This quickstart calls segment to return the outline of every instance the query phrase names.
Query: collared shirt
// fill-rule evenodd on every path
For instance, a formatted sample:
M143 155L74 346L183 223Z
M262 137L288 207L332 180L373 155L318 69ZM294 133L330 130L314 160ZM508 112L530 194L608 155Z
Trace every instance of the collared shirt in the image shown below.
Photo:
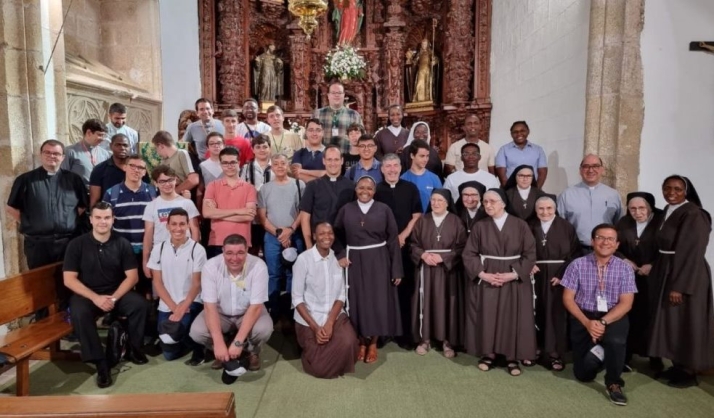
M273 135L271 131L266 133L270 138L272 153L274 154L281 153L286 155L290 160L297 150L304 148L302 140L298 134L294 132L286 130L285 129L281 135Z
M581 245L591 246L591 234L594 227L602 223L616 224L622 215L622 208L620 195L616 190L601 183L593 187L589 187L585 183L581 182L566 189L557 199L557 208L560 215L574 226Z
M301 168L307 170L325 170L323 159L323 154L325 146L321 144L319 148L315 150L313 150L308 147L303 148L297 151L293 154L291 164L301 164Z
M179 303L185 299L191 287L193 274L201 272L207 260L205 249L189 237L185 243L175 248L169 239L154 247L147 264L149 269L160 271L162 281L170 297L175 303ZM164 301L160 299L158 310L162 312L172 312ZM194 301L201 302L200 291Z
M547 168L547 160L543 148L528 140L522 150L513 142L503 145L498 151L495 161L496 167L506 167L506 177L510 177L514 170L521 165L528 165L533 167L535 179L538 177L537 168Z
M362 124L362 119L360 115L357 111L348 108L344 106L337 110L332 109L329 105L315 110L314 117L319 120L323 130L323 145L329 145L333 136L338 136L342 137L340 144L334 144L340 146L343 153L349 152L350 145L347 136L347 128L353 124ZM337 129L337 135L333 135L333 128Z
M352 181L356 183L361 177L368 176L374 180L377 185L383 180L383 176L381 172L381 163L377 160L373 158L371 167L369 169L365 169L363 165L361 160L354 165L347 171L346 176L348 178Z
M325 221L333 223L339 209L346 203L352 200L354 189L354 183L342 176L337 177L333 182L327 175L307 183L300 205L300 210L310 214L311 227L314 227L317 223Z
M121 128L117 128L110 122L106 124L106 132L103 141L99 144L102 148L111 153L110 144L111 146L111 138L115 135L120 133L125 135L128 138L130 147L130 154L138 154L138 144L140 139L137 131L130 127L124 124Z
M42 166L22 174L16 178L12 185L8 199L7 205L20 211L20 231L23 235L37 237L60 235L68 236L74 233L77 225L78 208L88 208L88 197L85 186L79 175L62 169L50 175Z
M600 290L600 281L598 273L598 267L595 255L591 254L578 258L569 265L564 274L561 282L562 286L575 292L575 302L582 311L597 312L597 295L605 295L608 311L618 303L620 295L624 294L637 293L634 273L631 267L620 258L612 256L604 268L603 281L604 290Z
M143 246L144 225L143 216L146 207L154 198L157 194L153 186L142 182L136 191L129 189L124 182L114 186L106 191L102 200L109 203L114 207L113 212L115 219L113 226L113 230L128 240L136 253L140 252ZM116 200L112 199L116 196Z
M393 213L397 224L398 232L401 233L407 226L414 214L423 214L423 209L419 191L413 183L400 179L395 185L391 185L385 181L382 182L377 185L374 200L381 202L389 206Z
M500 188L500 183L494 175L484 170L480 169L474 173L467 173L462 170L457 171L449 175L444 182L444 187L450 190L454 202L458 200L459 196L459 191L458 189L460 185L468 181L476 181L484 185L487 190L491 188Z
M218 132L223 135L225 133L225 129L221 121L216 119L213 119L206 124L201 120L196 121L188 125L183 138L183 142L189 143L194 142L197 154L202 161L206 158L207 146L206 141L207 135L211 132Z
M268 300L268 271L265 262L258 257L248 254L246 260L245 273L233 278L226 265L223 254L207 260L202 270L201 280L202 298L204 303L212 303L217 304L219 314L227 316L242 316L246 312L250 305L262 304Z
M88 191L91 172L99 164L113 157L109 152L99 146L91 146L82 140L65 148L65 158L61 164L61 168L71 171L79 175L84 182Z
M126 271L138 268L137 260L130 243L118 234L112 232L109 239L103 243L95 240L92 231L76 238L69 243L64 257L63 272L77 272L79 281L97 294L111 294L119 287L126 277Z
M346 295L342 269L339 264L331 248L327 257L322 257L315 245L311 248L299 255L293 267L292 298L293 308L304 303L313 320L320 326L324 325L334 304L338 300L344 303ZM305 326L309 326L296 309L294 315L295 322Z
M445 158L444 163L455 167L456 170L463 170L463 163L461 159L461 149L467 142L465 138L464 138L455 142L449 147ZM488 166L495 166L495 153L492 146L486 142L479 139L476 144L479 146L481 157L478 166L480 170L488 171Z
M250 204L257 204L257 193L255 187L246 182L242 182L233 186L229 185L226 178L222 178L210 183L206 188L204 200L212 200L216 203L216 207L220 209L240 209L245 208ZM222 219L211 219L211 231L209 235L209 245L214 245L221 246L224 240L228 235L235 234L240 234L251 244L251 222L234 222Z
M103 196L106 191L110 188L125 181L126 172L116 165L113 158L109 158L109 159L97 165L92 171L89 182L90 186L98 186L101 190L100 196ZM152 183L147 172L141 180L146 183Z

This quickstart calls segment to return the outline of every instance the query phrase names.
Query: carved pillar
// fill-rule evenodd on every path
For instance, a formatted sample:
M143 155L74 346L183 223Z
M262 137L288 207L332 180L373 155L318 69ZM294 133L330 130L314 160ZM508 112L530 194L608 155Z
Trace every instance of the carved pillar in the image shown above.
M310 87L308 80L310 72L310 64L308 50L307 39L302 29L294 23L287 27L292 31L289 36L290 54L290 70L291 74L290 81L291 96L293 105L293 111L298 112L303 112L310 108L307 92Z
M471 79L473 72L473 20L467 18L472 12L471 6L472 0L448 0L448 11L443 26L444 33L443 74L443 90L442 103L447 104L464 104L470 101L471 94Z
M491 41L491 21L492 5L491 0L476 0L475 3L476 8L475 13L475 44L476 58L474 63L473 94L473 99L478 103L490 102L490 63Z
M643 74L640 50L640 35L643 28L644 0L623 1L619 0L593 0L591 4L588 69L586 93L586 117L584 153L595 153L601 157L607 170L603 181L615 188L624 196L628 191L637 190L638 183L640 139L644 117Z
M387 9L387 21L384 26L389 32L386 34L383 48L387 50L384 56L384 67L386 71L386 89L383 93L384 100L384 107L394 104L403 104L404 78L404 45L405 39L404 28L406 24L403 19L402 8L399 0L389 0L389 5Z
M217 24L218 28L218 37L216 41L216 53L218 72L218 96L220 103L235 106L239 104L242 100L250 95L249 82L250 61L248 57L248 47L245 37L245 23L248 0L219 0L218 5L219 16Z
M200 28L199 41L199 45L201 56L201 67L200 72L202 87L202 96L210 99L215 102L218 101L218 95L215 75L216 68L215 53L215 17L214 0L202 0L199 4L199 24Z

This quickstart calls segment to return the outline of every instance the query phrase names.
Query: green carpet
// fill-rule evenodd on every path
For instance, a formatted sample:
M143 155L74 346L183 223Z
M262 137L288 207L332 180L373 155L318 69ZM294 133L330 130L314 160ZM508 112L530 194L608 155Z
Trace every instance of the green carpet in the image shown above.
M294 342L276 334L261 355L263 366L259 372L246 374L230 387L221 383L220 372L211 370L208 364L193 368L184 365L182 360L167 363L162 356L151 358L148 365L140 366L124 363L114 371L115 385L103 390L96 388L93 368L78 362L40 362L31 369L31 395L42 395L235 391L238 417L421 417L598 417L714 417L714 376L702 377L698 387L681 390L671 388L642 373L635 372L624 375L629 406L620 408L611 404L606 398L601 374L596 383L584 384L574 381L570 363L563 373L555 373L538 366L524 369L521 377L510 377L504 369L497 368L483 373L475 367L477 359L461 353L453 360L445 359L440 352L433 350L422 358L391 343L381 350L379 361L374 365L358 364L355 374L332 380L315 379L303 373ZM15 391L14 382L0 387L0 393L11 394ZM633 367L647 371L646 361L637 358Z

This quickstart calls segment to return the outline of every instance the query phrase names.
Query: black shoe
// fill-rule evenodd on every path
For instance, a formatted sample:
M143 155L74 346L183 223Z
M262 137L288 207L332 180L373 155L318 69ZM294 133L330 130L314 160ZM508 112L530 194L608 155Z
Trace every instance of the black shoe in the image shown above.
M698 381L695 375L688 373L683 370L680 370L672 376L668 382L668 386L676 388L686 388L694 386L698 386Z
M607 393L611 402L616 405L623 406L627 406L627 399L623 392L620 385L616 384L612 384L607 387Z
M148 363L148 359L144 353L140 350L133 349L129 349L126 354L125 358L129 361L133 363L138 365L142 365Z
M657 357L651 357L649 360L649 368L658 373L663 371L665 366L661 358Z
M105 361L97 365L97 379L96 377L97 386L101 389L106 388L112 385L113 381L111 375L111 371Z
M671 367L666 370L658 371L660 372L655 373L655 379L658 380L662 379L666 380L670 380L676 377L677 375L677 370L675 367Z
M205 362L205 358L203 353L202 350L200 351L194 351L190 359L186 361L185 362L186 365L194 367L198 366L204 363Z

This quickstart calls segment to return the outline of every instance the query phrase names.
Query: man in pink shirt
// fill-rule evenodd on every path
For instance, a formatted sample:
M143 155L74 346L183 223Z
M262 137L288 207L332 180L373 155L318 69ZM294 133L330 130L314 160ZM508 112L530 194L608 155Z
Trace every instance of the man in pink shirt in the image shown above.
M211 220L211 230L209 236L207 254L209 258L222 253L222 244L227 235L238 234L244 237L249 244L251 240L251 224L256 214L257 200L256 188L239 178L239 153L235 148L229 147L222 150L219 155L223 178L213 181L207 186L202 207L204 217Z

